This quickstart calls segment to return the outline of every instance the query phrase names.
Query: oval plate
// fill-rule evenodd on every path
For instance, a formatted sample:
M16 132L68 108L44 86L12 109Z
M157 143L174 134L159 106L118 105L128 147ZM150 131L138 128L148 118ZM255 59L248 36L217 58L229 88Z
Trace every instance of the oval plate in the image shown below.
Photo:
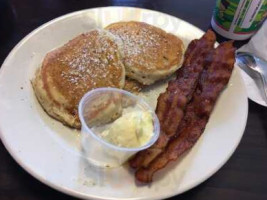
M143 186L136 183L132 171L126 166L114 169L99 169L87 163L81 152L79 132L68 128L48 116L42 109L36 100L30 82L46 53L59 46L81 33L96 27L103 27L113 22L133 20L147 22L179 36L186 45L193 39L199 38L203 35L203 31L184 21L166 14L149 10L125 7L107 7L80 11L60 17L45 24L28 35L14 48L5 61L1 69L0 80L0 91L1 95L0 108L0 124L1 138L6 148L16 161L27 171L40 181L62 192L78 197L88 199L160 199L179 194L194 187L204 181L220 169L233 153L241 140L246 123L248 108L247 97L239 70L235 68L229 84L219 99L205 131L195 146L181 159L168 165L165 169L157 173L152 184ZM160 90L157 89L153 105ZM153 89L151 92L153 97Z

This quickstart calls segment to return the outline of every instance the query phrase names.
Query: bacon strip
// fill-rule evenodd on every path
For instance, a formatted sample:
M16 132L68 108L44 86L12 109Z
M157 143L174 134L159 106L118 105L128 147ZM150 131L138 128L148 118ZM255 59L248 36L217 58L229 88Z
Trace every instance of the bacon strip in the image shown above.
M202 74L198 85L192 100L186 108L185 115L175 136L171 138L168 145L165 150L152 161L146 168L144 167L137 170L136 175L137 180L147 183L152 181L152 178L155 172L165 167L170 161L174 161L181 155L195 144L203 132L219 95L229 81L233 68L235 60L235 49L233 46L232 42L226 42L221 44L218 48L214 50L211 56L211 64L206 67Z
M191 100L193 92L194 92L199 78L204 66L204 59L207 55L213 48L215 41L215 35L212 31L208 30L206 34L202 38L198 40L193 40L189 45L185 54L184 62L182 67L178 70L177 75L175 80L169 82L166 92L161 94L158 99L158 104L156 109L156 113L159 119L161 126L161 131L160 136L158 140L153 146L146 150L139 152L135 157L130 160L130 166L133 168L138 168L146 166L158 155L160 154L167 144L170 137L175 134L180 122L184 115L184 111L189 101Z

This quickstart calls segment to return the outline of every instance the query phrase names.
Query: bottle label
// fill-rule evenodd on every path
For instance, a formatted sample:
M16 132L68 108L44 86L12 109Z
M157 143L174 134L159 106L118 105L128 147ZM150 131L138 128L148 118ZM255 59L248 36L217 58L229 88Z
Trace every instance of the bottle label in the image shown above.
M214 20L217 25L224 30L232 33L239 34L247 34L257 31L263 21L267 15L267 0L217 0L217 1L214 13Z

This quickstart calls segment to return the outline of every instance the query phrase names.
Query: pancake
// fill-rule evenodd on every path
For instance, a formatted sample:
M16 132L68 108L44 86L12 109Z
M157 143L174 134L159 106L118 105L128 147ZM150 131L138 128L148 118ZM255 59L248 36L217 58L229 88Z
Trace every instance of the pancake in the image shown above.
M137 94L140 93L143 88L145 88L145 86L138 82L134 80L127 77L126 76L124 88L123 89L130 92Z
M68 126L76 128L80 128L81 124L78 115L78 105L80 100L85 93L95 88L104 87L108 87L123 88L125 83L125 69L121 59L120 47L121 41L108 32L100 30L94 30L78 36L61 47L48 53L44 59L41 68L37 70L35 78L32 82L33 87L38 100L46 112L51 116ZM110 111L114 109L106 109Z
M145 85L149 85L172 74L174 72L181 66L183 56L184 48L183 42L179 38L172 34L167 33L161 29L151 25L141 22L129 21L131 22L120 22L109 25L105 29L109 31L116 36L120 37L123 42L123 59L126 71L126 75L131 78Z

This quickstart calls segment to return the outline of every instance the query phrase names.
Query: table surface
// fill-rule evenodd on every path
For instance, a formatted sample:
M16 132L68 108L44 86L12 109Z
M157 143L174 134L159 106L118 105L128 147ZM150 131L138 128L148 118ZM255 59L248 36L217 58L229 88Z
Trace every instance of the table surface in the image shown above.
M203 30L207 30L210 26L210 21L215 2L214 0L22 0L0 0L0 66L11 50L20 40L33 30L44 23L52 19L70 12L93 7L112 6L128 6L141 7L156 10L173 15L195 25ZM230 159L214 176L195 188L185 193L170 199L183 199L206 200L221 199L225 200L238 199L248 200L261 199L267 199L267 109L249 101L249 112L247 124L244 135L239 146L234 154ZM74 199L74 198L58 192L39 182L21 168L8 153L1 142L0 147L0 200L13 200L57 199ZM245 42L237 42L238 47Z

